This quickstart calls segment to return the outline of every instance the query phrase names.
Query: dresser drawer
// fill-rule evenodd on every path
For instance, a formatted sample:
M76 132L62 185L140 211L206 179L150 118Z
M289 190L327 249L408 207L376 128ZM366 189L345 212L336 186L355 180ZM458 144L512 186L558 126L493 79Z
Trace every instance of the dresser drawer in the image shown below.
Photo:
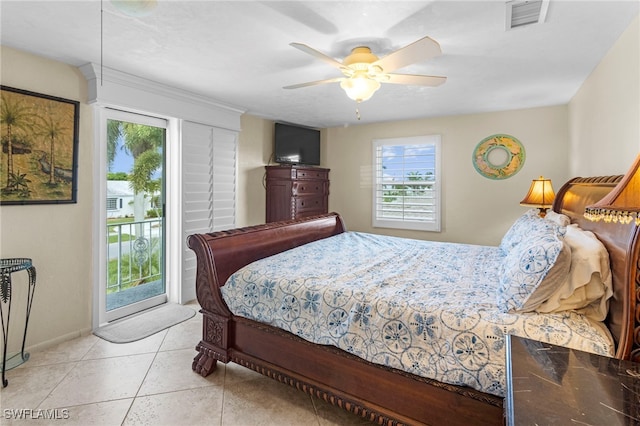
M321 181L297 181L292 183L292 196L307 195L322 195L326 194L326 183Z
M294 179L307 179L328 180L328 170L324 169L303 168L301 169L292 169L291 178Z
M326 210L325 203L326 197L322 196L300 197L294 197L294 208L296 213L301 213L313 211L318 211L320 214Z

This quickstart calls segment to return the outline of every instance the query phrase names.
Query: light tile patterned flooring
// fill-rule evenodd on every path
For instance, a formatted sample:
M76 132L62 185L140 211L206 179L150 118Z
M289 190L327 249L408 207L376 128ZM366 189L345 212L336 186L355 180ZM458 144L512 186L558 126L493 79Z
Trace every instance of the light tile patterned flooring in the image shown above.
M191 370L192 360L196 353L194 348L201 336L201 316L198 312L192 319L137 342L125 344L113 344L92 335L81 337L40 352L31 353L30 359L23 365L7 372L8 386L0 391L0 425L44 425L48 424L71 425L248 425L365 425L370 423L354 415L238 365L218 363L217 369L205 379ZM58 420L46 420L45 416L58 416ZM189 305L197 311L198 305Z

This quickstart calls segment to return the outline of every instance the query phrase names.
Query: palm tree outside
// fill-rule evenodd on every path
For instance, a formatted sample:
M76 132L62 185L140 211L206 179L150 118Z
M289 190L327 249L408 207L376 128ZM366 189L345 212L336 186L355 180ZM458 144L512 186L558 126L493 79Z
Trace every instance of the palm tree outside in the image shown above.
M151 196L160 189L160 179L155 178L155 174L162 169L163 157L161 150L164 144L165 131L161 128L127 122L108 120L107 131L107 161L110 168L113 164L118 149L121 149L133 157L133 166L129 173L128 179L134 194L134 221L143 221L146 214L144 201L145 195Z

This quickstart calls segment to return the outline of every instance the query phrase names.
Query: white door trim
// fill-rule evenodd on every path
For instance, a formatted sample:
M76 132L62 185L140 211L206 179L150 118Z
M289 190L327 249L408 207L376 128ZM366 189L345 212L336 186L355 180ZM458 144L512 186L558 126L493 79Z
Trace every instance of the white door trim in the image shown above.
M180 281L170 279L169 271L180 270L179 265L175 263L176 259L170 255L171 240L170 236L173 231L170 226L169 209L165 209L165 257L164 261L165 269L163 276L165 280L165 293L131 305L126 306L106 312L107 245L103 242L107 241L106 227L106 180L107 168L105 159L107 158L106 124L108 119L112 119L159 127L166 128L165 157L167 157L169 148L172 144L172 130L171 123L177 124L177 120L171 120L127 111L101 107L95 107L94 116L96 133L95 137L96 145L94 161L94 234L97 238L94 241L94 286L92 327L95 329L111 321L166 302L171 291L172 283ZM167 159L164 179L171 182L172 169ZM165 193L165 202L169 207L175 202ZM164 190L168 191L168 184Z

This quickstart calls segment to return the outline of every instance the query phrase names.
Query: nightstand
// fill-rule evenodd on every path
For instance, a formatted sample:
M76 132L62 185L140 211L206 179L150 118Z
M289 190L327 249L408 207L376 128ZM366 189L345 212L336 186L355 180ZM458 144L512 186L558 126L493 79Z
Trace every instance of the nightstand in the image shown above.
M515 336L507 336L507 393L505 403L507 425L604 425L608 426L640 424L640 364L556 346Z

